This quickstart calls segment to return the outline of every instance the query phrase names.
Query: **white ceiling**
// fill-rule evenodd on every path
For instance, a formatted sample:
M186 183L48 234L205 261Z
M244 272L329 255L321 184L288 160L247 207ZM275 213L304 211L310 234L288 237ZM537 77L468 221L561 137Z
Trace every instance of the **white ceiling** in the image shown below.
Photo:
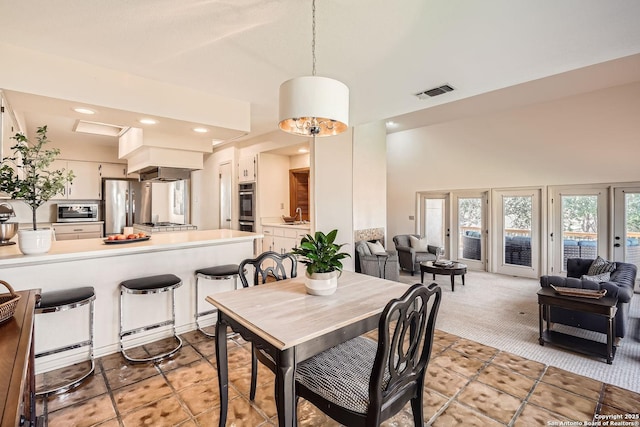
M395 131L479 112L489 111L640 80L640 24L640 0L566 0L546 1L524 0L317 0L317 74L341 80L350 87L352 125L393 118L399 125ZM189 88L251 103L251 137L277 129L278 87L284 80L311 73L311 0L55 0L0 0L0 42L5 43ZM447 83L456 91L422 101L413 94ZM33 106L32 119L42 124L46 113ZM603 63L581 71L579 80L565 73Z

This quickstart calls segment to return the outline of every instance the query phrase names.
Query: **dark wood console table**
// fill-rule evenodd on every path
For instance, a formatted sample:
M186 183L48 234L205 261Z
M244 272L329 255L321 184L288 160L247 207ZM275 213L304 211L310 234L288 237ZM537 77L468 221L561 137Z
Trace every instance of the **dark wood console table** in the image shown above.
M34 346L33 340L34 308L39 297L40 291L35 289L24 291L16 291L22 297L18 303L13 317L0 324L0 427L15 427L21 425L36 426L35 399Z
M615 327L615 315L617 311L617 298L605 296L599 299L595 299L572 296L559 295L551 288L543 288L538 291L539 317L539 342L541 346L546 342L554 345L594 356L605 357L608 364L612 364L615 354L616 348L613 344ZM607 321L607 344L559 332L550 330L550 310L551 306L582 312L595 314L603 317L603 321ZM543 329L543 318L546 318L546 330Z

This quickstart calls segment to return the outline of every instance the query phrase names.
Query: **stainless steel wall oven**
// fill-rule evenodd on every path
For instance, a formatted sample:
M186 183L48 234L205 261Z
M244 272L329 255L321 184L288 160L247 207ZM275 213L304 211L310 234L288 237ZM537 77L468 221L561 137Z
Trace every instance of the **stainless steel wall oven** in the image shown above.
M245 183L239 184L239 229L242 231L247 231L254 232L255 214L256 205L255 188L255 182L250 183Z

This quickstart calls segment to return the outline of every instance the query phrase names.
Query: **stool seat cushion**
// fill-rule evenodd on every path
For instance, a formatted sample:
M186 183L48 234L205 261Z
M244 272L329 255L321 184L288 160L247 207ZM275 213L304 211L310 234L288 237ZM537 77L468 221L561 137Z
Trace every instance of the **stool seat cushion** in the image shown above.
M42 309L46 308L50 308L72 304L77 303L95 296L94 287L79 287L56 291L42 292L40 302L38 308Z
M160 289L174 286L176 287L180 285L181 279L175 275L171 274L164 274L162 275L148 276L135 279L132 279L121 282L122 287L132 290L147 290Z
M225 277L235 275L237 275L240 267L236 264L226 264L228 265L223 265L205 268L196 270L196 274L200 274L208 276L217 277Z

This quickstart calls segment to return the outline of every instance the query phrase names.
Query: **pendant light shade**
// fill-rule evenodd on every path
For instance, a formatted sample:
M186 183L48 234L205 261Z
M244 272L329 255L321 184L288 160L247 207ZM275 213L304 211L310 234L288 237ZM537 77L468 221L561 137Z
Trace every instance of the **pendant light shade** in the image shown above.
M286 132L306 136L330 136L340 134L348 128L349 116L349 90L347 86L339 81L325 77L315 76L305 76L292 79L285 82L280 86L279 99L279 128Z

